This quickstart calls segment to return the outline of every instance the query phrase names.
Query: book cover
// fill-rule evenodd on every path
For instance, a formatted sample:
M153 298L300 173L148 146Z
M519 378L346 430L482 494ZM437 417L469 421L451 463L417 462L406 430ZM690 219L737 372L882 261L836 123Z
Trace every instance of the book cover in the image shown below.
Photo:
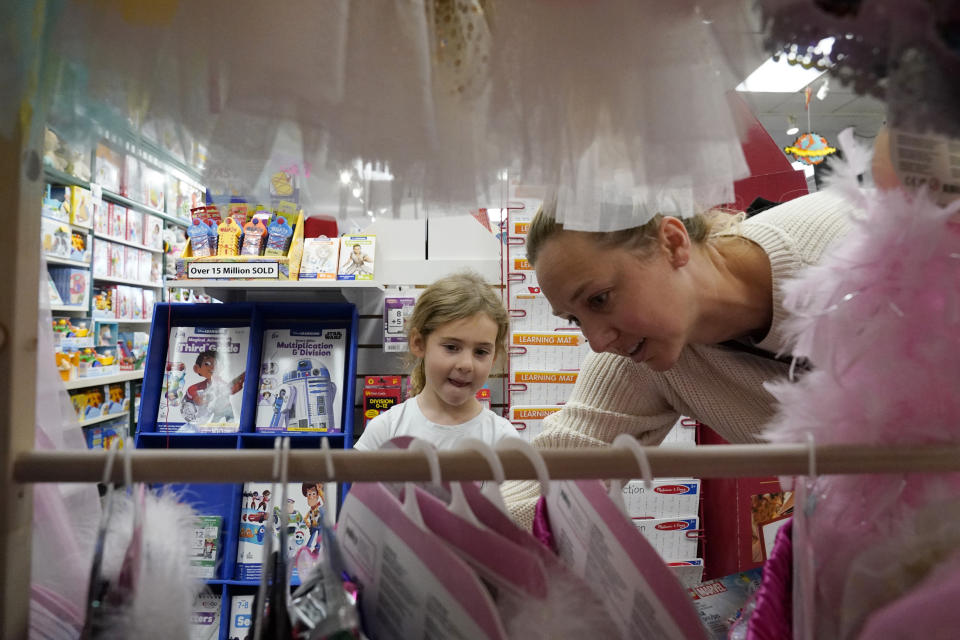
M376 236L368 234L342 235L339 256L339 267L337 280L373 280L375 271L375 248Z
M309 238L304 239L304 245L299 275L300 279L310 279L333 280L337 279L337 264L339 252L339 240L335 238L329 238L325 237Z
M249 327L174 327L170 340L157 419L157 432L187 432L228 433L238 431L243 387L249 342Z
M269 329L264 333L263 350L255 427L257 432L310 432L329 433L342 431L342 393L346 360L347 332L344 328L329 329Z
M255 595L232 595L230 605L230 614L228 640L246 640L252 636L253 628L252 621Z
M281 495L275 496L273 508L270 513L271 483L244 483L241 509L236 564L236 574L239 580L258 580L261 575L261 566L264 556L264 545L267 535L273 535L273 545L279 544L279 527L285 522L287 538L286 543L287 558L292 560L300 549L318 550L322 548L321 527L328 504L332 507L336 504L336 487L335 483L309 482L288 483L286 504L280 505ZM299 579L297 571L293 566L293 580Z
M189 559L192 575L197 578L212 579L216 577L216 569L220 545L222 522L221 516L209 515L202 515L195 519L192 530L191 547L189 554Z
M196 598L191 615L189 640L219 640L220 622L221 595L217 593L203 592Z

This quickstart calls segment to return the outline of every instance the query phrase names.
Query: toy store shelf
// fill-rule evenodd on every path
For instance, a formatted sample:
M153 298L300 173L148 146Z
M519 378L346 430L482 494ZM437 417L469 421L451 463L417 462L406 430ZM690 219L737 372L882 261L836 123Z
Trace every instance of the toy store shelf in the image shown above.
M162 289L163 285L159 284L128 279L98 275L94 274L94 280L136 286L144 288L157 289Z
M89 313L89 309L87 306L73 305L64 305L51 305L51 311L60 312L66 312Z
M85 420L80 420L78 424L82 427L87 427L102 422L119 418L125 418L129 419L129 415L126 413L115 413L113 414L108 414Z
M140 379L143 377L145 371L141 370L122 372L117 374L79 378L66 382L65 385L68 390L114 383Z
M107 235L101 234L95 232L94 237L101 240L108 241L136 248L145 251L153 253L163 253L162 248L151 248L139 243Z
M227 280L204 279L166 280L166 288L219 289L265 289L288 290L329 289L358 288L364 288L384 290L384 285L374 281L324 280Z
M150 324L152 319L126 319L100 318L96 318L102 320L105 322L111 322L119 324Z
M130 208L162 218L169 223L184 227L188 226L187 222L166 213L130 199L114 192L102 188L102 197L106 200ZM86 189L90 189L90 183L64 172L45 166L44 169L46 180L54 184L79 186Z
M62 265L86 268L90 268L91 264L89 262L67 259L55 256L46 255L45 258L48 264Z

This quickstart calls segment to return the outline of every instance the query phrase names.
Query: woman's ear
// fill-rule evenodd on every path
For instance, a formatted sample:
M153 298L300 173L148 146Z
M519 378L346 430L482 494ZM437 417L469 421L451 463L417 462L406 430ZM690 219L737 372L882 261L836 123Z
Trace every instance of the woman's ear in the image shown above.
M691 242L685 226L681 220L671 216L664 216L661 220L658 232L658 239L660 247L664 250L672 266L677 267L685 266L690 258Z
M410 352L417 358L423 358L425 354L425 340L420 332L416 329L412 329L409 334L408 343Z

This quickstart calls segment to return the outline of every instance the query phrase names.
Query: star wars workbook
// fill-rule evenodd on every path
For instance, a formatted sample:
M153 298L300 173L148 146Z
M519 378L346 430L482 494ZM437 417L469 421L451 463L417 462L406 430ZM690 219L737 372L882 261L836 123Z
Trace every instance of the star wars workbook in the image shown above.
M342 431L341 412L347 342L347 331L342 328L329 329L268 329L264 335L255 425L256 431L269 433L300 432L329 433Z
M164 433L180 432L229 433L238 431L249 340L249 327L173 327L165 365L157 421L157 431Z

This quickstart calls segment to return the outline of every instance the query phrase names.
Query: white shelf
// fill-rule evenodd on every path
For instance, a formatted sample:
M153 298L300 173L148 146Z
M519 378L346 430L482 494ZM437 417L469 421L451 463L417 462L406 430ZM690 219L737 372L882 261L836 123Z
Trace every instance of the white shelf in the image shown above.
M90 269L91 263L63 258L55 256L45 255L46 262L49 264L71 266Z
M89 313L89 309L87 306L71 305L64 305L51 305L50 307L51 311L64 312L70 312Z
M157 289L162 289L164 285L152 283L113 277L94 274L92 279L107 282L136 286L144 288Z
M95 232L93 236L97 239L117 243L153 253L163 253L163 249L151 248L141 244L119 238L101 234Z
M125 412L104 415L85 420L79 420L79 424L82 428L106 421L121 418L126 418L129 422L129 414Z
M142 370L122 372L118 374L99 376L79 378L66 382L65 385L68 390L114 383L140 379L144 376L144 371Z
M253 280L181 279L183 280L166 280L165 288L179 288L198 289L202 288L221 289L266 289L285 290L330 289L357 288L384 289L383 285L375 281L325 280L275 280L271 279Z
M127 323L128 324L150 324L152 321L149 319L121 319L99 318L93 318L96 320L107 322L111 322L121 324Z

